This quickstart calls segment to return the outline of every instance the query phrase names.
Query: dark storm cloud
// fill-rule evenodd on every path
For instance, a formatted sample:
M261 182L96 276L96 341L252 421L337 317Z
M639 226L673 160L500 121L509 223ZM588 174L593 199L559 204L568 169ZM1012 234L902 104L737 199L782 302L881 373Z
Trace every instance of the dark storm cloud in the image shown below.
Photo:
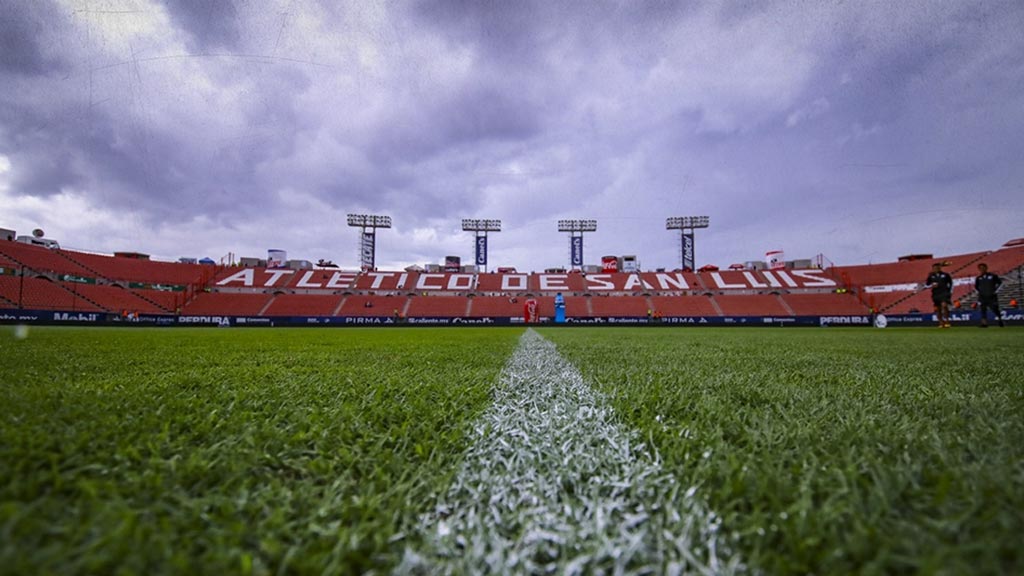
M237 47L241 39L240 16L235 0L165 0L164 4L175 23L190 35L193 47L200 52L221 49L232 49Z
M292 225L311 222L296 238L339 227L322 221L353 210L391 213L401 234L470 216L502 218L510 228L549 229L558 217L598 217L603 221L590 253L638 253L654 266L675 260L673 238L661 229L666 215L710 214L713 222L700 256L723 265L778 246L808 257L833 242L816 223L873 221L883 214L960 205L983 189L993 202L1019 206L1023 120L1022 3L741 3L714 5L686 2L420 2L408 3L211 2L165 0L166 12L145 7L122 14L87 14L40 1L0 7L0 77L0 153L11 160L6 178L17 195L48 199L68 188L117 213L131 206L152 224L185 221L199 213L220 226L278 216ZM531 268L562 264L563 247L522 249L535 260L509 263ZM43 23L65 22L57 34ZM430 250L449 241L439 236Z
M34 75L52 72L62 64L59 55L53 54L44 43L51 38L49 32L66 16L51 0L36 0L22 3L13 1L0 3L0 73L10 73L28 75Z

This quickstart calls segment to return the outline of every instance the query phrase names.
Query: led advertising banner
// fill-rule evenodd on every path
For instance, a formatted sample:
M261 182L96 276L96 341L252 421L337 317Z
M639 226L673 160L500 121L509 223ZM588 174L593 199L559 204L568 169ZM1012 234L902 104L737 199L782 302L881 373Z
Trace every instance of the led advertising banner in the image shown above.
M694 237L693 233L685 234L682 235L683 266L685 269L694 270L696 269L694 259Z
M570 241L571 263L572 266L583 266L583 236L573 236Z
M476 239L475 249L476 257L476 265L481 266L487 266L487 236L478 236Z
M372 232L363 232L362 234L360 248L361 246L361 263L363 268L367 270L372 270L375 266L375 234Z

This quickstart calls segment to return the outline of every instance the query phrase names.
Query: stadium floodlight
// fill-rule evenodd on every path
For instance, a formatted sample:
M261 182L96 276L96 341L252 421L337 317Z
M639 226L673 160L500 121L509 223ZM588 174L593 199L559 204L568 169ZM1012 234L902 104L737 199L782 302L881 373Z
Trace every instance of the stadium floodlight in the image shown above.
M348 225L353 227L370 228L392 228L391 216L386 216L363 214L348 214L347 219Z
M493 219L462 219L462 230L474 232L474 240L475 262L477 266L481 266L485 272L487 268L487 247L488 243L487 236L488 232L501 232L501 220Z
M364 270L373 270L375 266L375 232L377 228L392 228L391 216L387 216L363 214L347 214L347 224L352 227L358 227L362 229L359 246L361 265Z
M564 219L558 221L558 232L570 232L570 268L583 267L583 232L595 232L597 229L597 221L593 219Z
M705 228L709 227L709 216L688 216L686 217L669 217L666 221L666 229L678 229L682 230L687 229Z
M558 231L563 232L579 233L586 232L595 232L597 229L597 221L593 219L564 219L558 221Z
M680 230L680 247L681 269L695 270L695 249L694 230L700 228L709 228L709 216L686 216L684 217L669 217L666 221L666 229L671 230Z
M462 219L462 231L487 232L500 232L502 223L501 220L491 219Z

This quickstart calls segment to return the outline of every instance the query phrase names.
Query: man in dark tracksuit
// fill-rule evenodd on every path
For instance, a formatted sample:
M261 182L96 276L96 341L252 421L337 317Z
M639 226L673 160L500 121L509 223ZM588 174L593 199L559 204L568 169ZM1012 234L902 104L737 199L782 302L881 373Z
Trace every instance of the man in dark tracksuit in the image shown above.
M991 308L1000 327L1004 326L998 303L997 291L1002 283L1002 279L995 274L988 272L988 267L984 262L978 265L979 274L975 279L975 287L978 293L978 299L981 316L981 327L987 327L987 310Z
M925 286L930 286L932 291L932 298L939 327L944 328L950 328L949 315L949 308L951 300L953 283L952 277L947 273L942 270L942 265L938 263L933 265L931 274L926 279Z

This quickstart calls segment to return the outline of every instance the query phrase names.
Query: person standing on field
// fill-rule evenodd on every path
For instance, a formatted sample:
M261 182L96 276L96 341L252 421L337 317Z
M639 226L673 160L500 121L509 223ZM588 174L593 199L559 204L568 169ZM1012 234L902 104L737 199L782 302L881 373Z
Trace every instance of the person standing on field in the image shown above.
M979 262L978 266L979 274L975 279L975 287L978 293L978 298L981 317L981 322L980 327L988 327L987 318L987 310L991 309L1000 327L1004 327L1004 322L1002 319L998 303L997 290L1002 284L1002 280L998 275L988 272L987 264Z
M936 263L932 266L932 271L927 278L925 284L926 287L931 287L933 304L935 309L935 312L940 328L948 328L951 326L949 320L949 309L951 300L953 283L952 277L947 273L942 270L942 264Z

